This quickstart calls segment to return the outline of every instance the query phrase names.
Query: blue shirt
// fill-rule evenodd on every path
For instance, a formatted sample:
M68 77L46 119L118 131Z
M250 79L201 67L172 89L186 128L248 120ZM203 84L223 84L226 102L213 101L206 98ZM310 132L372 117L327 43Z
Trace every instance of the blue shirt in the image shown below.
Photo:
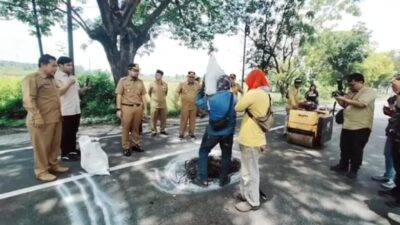
M209 120L217 121L224 118L228 110L229 105L231 96L233 95L233 98L231 107L229 110L229 114L230 118L229 123L227 127L218 131L213 130L212 126L210 124L206 127L208 135L215 136L225 136L234 134L235 130L236 120L236 111L234 110L237 100L236 96L234 96L231 92L227 90L228 91L220 91L213 95L207 97L203 91L198 92L196 103L197 107L203 110L208 111L209 115Z

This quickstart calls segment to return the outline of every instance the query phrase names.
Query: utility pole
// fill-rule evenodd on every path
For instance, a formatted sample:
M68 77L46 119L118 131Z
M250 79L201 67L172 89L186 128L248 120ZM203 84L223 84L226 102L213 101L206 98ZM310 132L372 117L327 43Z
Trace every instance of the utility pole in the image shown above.
M42 43L40 27L39 22L36 6L36 0L32 0L33 11L34 15L34 21L36 30L36 34L38 42L39 49L40 55L41 57L43 54L43 47Z
M241 85L243 89L244 80L244 76L245 62L246 46L246 41L247 37L250 33L250 28L248 24L247 23L245 24L244 41L243 57L242 74Z
M72 15L72 11L71 0L67 0L67 26L68 40L68 44L69 56L72 60L73 70L72 74L75 74L74 54L73 43L73 32Z

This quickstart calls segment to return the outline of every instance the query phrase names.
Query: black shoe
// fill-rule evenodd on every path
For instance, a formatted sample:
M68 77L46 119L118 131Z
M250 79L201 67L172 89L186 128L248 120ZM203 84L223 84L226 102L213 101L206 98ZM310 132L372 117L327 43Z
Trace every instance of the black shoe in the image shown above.
M184 136L183 135L179 135L179 139L182 140L184 139Z
M387 190L382 190L378 191L378 193L380 196L389 197L395 197L400 195L400 191L399 193L398 189L394 188L393 189Z
M164 135L168 135L169 134L165 131L161 131L160 134Z
M346 176L351 179L356 179L357 177L357 172L351 171L347 173Z
M348 167L346 166L340 165L342 164L338 164L334 166L332 166L331 165L330 170L341 173L346 172L348 172Z
M126 156L131 156L131 150L129 149L124 149L123 151L123 155Z
M259 190L260 194L260 204L264 204L266 202L270 200L270 199L261 189Z
M62 156L61 159L63 161L77 161L81 158L77 155L69 154L68 155Z
M76 155L80 156L81 155L81 151L79 150L75 150L77 151L72 151L68 154Z
M371 178L372 180L384 183L388 182L390 179L386 177L381 175L376 175L378 176L372 176Z
M135 145L137 146L132 147L132 151L140 152L144 152L144 151L139 145Z
M196 139L196 136L193 134L189 135L191 137L189 138Z
M151 137L154 137L158 134L156 132L152 132Z
M400 208L400 200L398 199L394 201L389 201L385 202L386 205L391 208Z
M199 186L202 187L208 187L208 182L206 181L202 181L198 178L194 179L193 182L194 184Z
M231 180L229 176L228 177L219 181L219 186L221 187L225 186L229 184Z

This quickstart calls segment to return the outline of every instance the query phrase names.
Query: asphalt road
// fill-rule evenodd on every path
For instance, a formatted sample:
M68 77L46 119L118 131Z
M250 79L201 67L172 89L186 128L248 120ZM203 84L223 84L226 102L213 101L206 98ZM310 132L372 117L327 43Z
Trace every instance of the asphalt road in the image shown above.
M329 166L337 163L339 154L339 141L340 127L335 125L333 139L323 147L316 149L310 149L286 143L281 127L284 117L281 113L276 116L277 128L268 135L269 149L260 160L261 186L270 199L260 210L247 213L240 213L234 209L235 200L231 196L234 191L238 189L238 179L234 178L229 186L222 188L213 185L208 188L199 188L192 185L177 185L167 179L181 179L170 174L172 168L196 156L205 124L197 126L198 139L178 141L176 127L169 130L170 136L152 138L145 134L143 146L146 153L136 153L129 157L123 157L120 147L120 137L116 135L103 137L100 141L109 158L111 176L88 176L81 168L79 162L64 163L71 167L71 173L60 176L57 181L44 184L36 180L33 175L32 149L28 148L29 142L15 142L0 146L0 225L11 225L34 224L59 225L74 224L81 225L176 224L194 225L213 224L233 224L237 225L266 224L392 224L386 217L388 212L400 213L400 209L390 209L384 204L388 199L378 196L379 184L371 180L370 176L382 173L384 168L383 147L385 139L384 130L387 120L379 111L382 102L378 102L373 132L364 154L364 162L356 181L329 171ZM238 143L234 144L234 157L238 156Z

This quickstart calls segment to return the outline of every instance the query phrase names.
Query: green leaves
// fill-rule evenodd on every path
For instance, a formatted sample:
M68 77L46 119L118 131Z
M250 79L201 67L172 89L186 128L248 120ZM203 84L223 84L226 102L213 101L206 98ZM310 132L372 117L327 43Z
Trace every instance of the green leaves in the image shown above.
M337 78L343 78L351 72L361 71L361 64L368 55L370 44L370 35L364 26L359 26L350 31L325 31L321 33L315 41L304 47L302 53L306 59L307 65L310 69L311 73L316 75L324 84L334 84Z
M172 38L183 41L181 42L190 48L204 48L209 46L209 44L213 39L215 34L232 34L236 31L240 16L243 10L244 0L234 0L230 1L216 0L174 0L166 11L160 22L165 22L168 26L172 34Z
M0 0L0 18L9 20L16 19L22 22L29 24L31 28L30 31L32 35L36 33L34 28L35 24L32 2L31 0ZM36 7L38 12L39 22L40 29L43 35L51 35L50 31L52 26L61 21L64 15L60 11L54 10L58 7L60 0L36 0Z
M395 66L393 61L388 53L372 53L367 57L361 65L361 67L362 71L365 76L368 83L369 84L374 87L378 87L382 84L389 80L394 74L395 70Z

